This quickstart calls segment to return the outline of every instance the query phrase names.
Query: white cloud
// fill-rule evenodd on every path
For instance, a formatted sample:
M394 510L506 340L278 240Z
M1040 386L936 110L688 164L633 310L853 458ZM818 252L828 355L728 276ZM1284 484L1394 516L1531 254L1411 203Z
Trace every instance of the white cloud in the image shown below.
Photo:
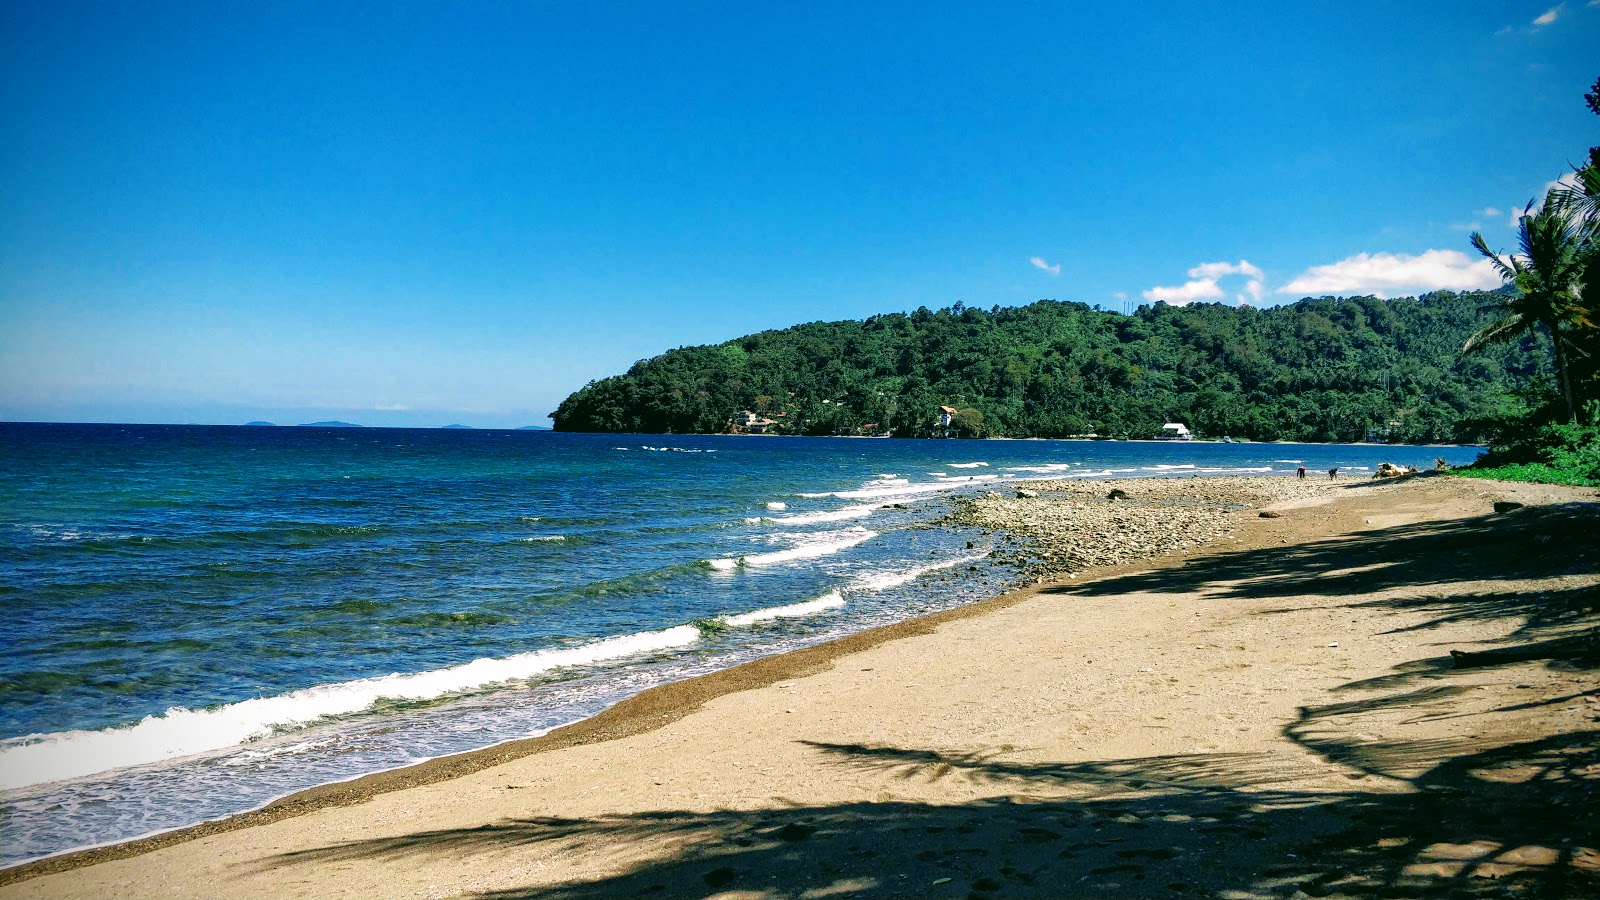
M1224 293L1214 279L1197 279L1175 287L1157 286L1142 292L1144 298L1153 302L1165 302L1172 305L1185 305L1196 300L1222 298Z
M1203 263L1190 269L1187 275L1192 279L1216 279L1227 274L1243 274L1255 279L1264 278L1264 273L1257 267L1245 260L1241 260L1236 264L1221 262Z
M1061 269L1061 264L1051 265L1042 258L1037 256L1029 257L1029 262L1034 266L1052 276L1059 276Z
M1122 300L1128 299L1126 292L1120 291L1116 291L1111 294L1115 299ZM1600 3L1600 0L1596 1Z
M1559 187L1574 189L1578 188L1577 175L1573 172L1568 172L1557 179L1546 183L1539 189L1531 201L1531 206L1521 206L1513 205L1508 220L1508 226L1515 229L1520 227L1520 219L1527 212L1537 211L1550 191Z
M1276 293L1308 296L1341 295L1365 295L1386 296L1423 293L1435 290L1485 290L1500 286L1501 280L1488 260L1476 259L1458 251L1430 249L1418 255L1383 253L1372 254L1362 253L1331 264L1314 266L1278 289Z
M1145 299L1154 302L1160 301L1173 305L1183 305L1199 300L1223 298L1226 294L1218 283L1220 278L1232 275L1243 275L1251 279L1244 290L1251 296L1259 300L1265 275L1262 270L1242 258L1238 263L1220 262L1203 263L1189 269L1187 273L1190 280L1179 286L1157 286L1142 292ZM1238 294L1239 303L1245 302L1243 294Z
M1491 218L1500 216L1504 213L1499 208L1492 206L1487 206L1480 211L1478 215Z
M1254 278L1246 284L1243 292L1236 295L1237 302L1241 305L1260 302L1264 288L1263 281L1259 278Z
M1533 20L1532 25L1536 27L1541 27L1549 25L1556 21L1564 9L1566 3L1562 3L1548 10Z

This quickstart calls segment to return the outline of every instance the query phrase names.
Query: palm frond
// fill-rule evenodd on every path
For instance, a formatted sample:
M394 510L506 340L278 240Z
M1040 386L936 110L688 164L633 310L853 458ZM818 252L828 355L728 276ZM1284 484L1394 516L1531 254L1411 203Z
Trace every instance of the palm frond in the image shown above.
M1506 264L1505 260L1495 252L1489 249L1481 233L1473 232L1470 237L1471 243L1481 254L1488 258L1502 279L1507 282L1514 282L1516 277L1516 271Z
M1474 353L1489 345L1503 341L1531 328L1533 324L1532 320L1520 313L1513 313L1503 318L1488 324L1469 337L1461 349L1464 354Z

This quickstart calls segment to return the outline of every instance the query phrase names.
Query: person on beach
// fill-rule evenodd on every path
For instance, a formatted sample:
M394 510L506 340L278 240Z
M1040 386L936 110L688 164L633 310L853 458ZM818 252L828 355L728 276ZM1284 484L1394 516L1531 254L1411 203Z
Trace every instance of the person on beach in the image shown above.
M1307 475L1307 471L1306 466L1302 465L1298 467L1298 478L1302 480L1306 479Z
M1336 479L1339 471L1337 467L1328 469L1328 473L1330 480Z

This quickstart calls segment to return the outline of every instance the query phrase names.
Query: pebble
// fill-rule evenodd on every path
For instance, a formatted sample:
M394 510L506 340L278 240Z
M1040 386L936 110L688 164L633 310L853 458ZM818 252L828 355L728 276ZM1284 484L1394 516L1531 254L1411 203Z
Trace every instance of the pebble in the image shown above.
M1019 566L1023 580L1071 578L1076 571L1155 557L1234 538L1240 512L1279 502L1316 497L1348 485L1270 476L1226 477L1086 481L1030 481L1025 491L1040 497L1020 500L993 493L953 500L953 512L938 524L975 526L1004 533L1009 547L992 552L991 557ZM1132 499L1107 502L1107 489L1126 491ZM1255 515L1278 517L1263 510Z

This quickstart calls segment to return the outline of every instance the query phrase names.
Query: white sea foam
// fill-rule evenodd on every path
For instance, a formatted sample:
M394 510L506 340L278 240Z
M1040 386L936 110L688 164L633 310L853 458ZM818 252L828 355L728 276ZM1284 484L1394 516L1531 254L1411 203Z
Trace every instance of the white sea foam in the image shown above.
M781 550L732 558L711 559L706 561L713 569L727 571L742 565L754 566L779 564L796 560L818 558L834 554L877 537L878 533L858 526L847 530L809 535L774 535L772 539L798 538L803 541L796 546Z
M876 477L880 479L899 479L901 476L895 473L879 473Z
M935 477L944 477L948 474L945 472L929 472L928 475Z
M991 464L987 462L978 461L978 462L948 464L948 468L965 469L983 467L987 467Z
M1187 470L1196 468L1195 464L1157 464L1156 466L1144 467L1144 471L1158 471Z
M130 726L34 735L0 742L0 790L86 776L111 770L229 748L284 728L300 726L328 717L365 712L381 700L421 701L527 678L558 668L604 662L636 654L684 646L699 640L699 629L686 625L663 630L624 635L570 648L541 650L500 658L482 658L466 664L412 674L396 674L308 688L273 697L246 700L212 709L190 710L179 706Z
M1057 463L1034 466L1023 466L1005 467L1004 471L1041 473L1046 474L1063 472L1070 468L1072 464L1068 463Z
M770 501L765 504L766 508L770 510L777 510L779 511L787 509L787 503L780 501Z
M1294 459L1280 459L1274 461L1277 462L1282 463L1297 464L1295 465L1301 464L1305 461L1302 460Z
M977 476L960 476L959 480L865 488L857 490L801 494L800 496L811 498L832 497L842 499L878 499L914 496L920 494L948 491L967 485L997 480L1000 476L992 475L981 475Z
M798 525L845 521L862 518L872 515L877 509L877 504L862 504L849 506L834 510L797 514L766 519L771 522L784 525Z
M779 618L800 617L806 616L845 605L845 600L836 590L811 600L783 606L760 609L747 613L718 617L727 625L739 627Z
M540 535L519 539L523 542L550 542L555 543L564 542L568 539L566 535Z
M850 584L849 590L873 592L884 590L912 582L926 573L982 561L986 555L981 555L966 556L914 568L896 571L875 573L859 577Z
M707 453L713 453L718 452L714 449L703 449L672 447L658 447L645 445L641 445L640 449L655 452Z

